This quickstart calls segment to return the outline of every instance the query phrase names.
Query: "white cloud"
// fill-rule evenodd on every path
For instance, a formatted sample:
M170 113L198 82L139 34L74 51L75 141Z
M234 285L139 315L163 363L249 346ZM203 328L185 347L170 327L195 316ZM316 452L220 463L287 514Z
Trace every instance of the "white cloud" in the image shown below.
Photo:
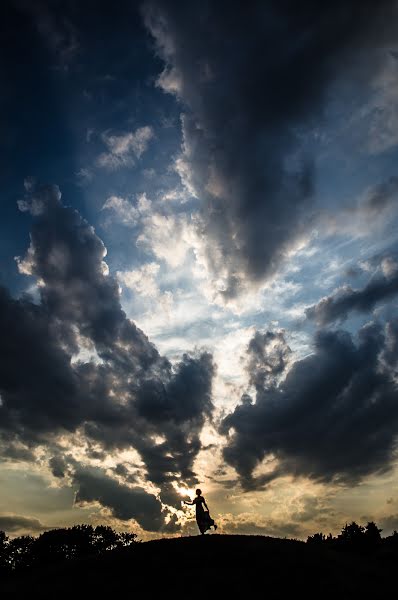
M160 54L165 58L167 63L165 68L158 78L156 84L166 92L178 94L181 92L182 83L181 74L171 64L175 51L174 41L168 30L168 25L165 19L159 14L154 14L148 4L144 9L145 24L150 30L155 39Z
M134 166L135 162L131 155L116 155L112 153L108 153L104 152L99 155L97 159L96 163L98 167L103 168L110 171L114 171L124 167Z
M189 194L191 196L195 198L198 197L195 186L194 179L194 175L190 167L189 163L187 159L187 151L185 148L183 154L178 157L175 161L174 165L174 169L180 177L182 184Z
M29 275L27 276L33 275L34 271L35 257L33 248L30 245L24 258L18 256L14 257L15 261L17 262L17 266L19 273L25 275ZM40 285L40 279L37 284Z
M137 205L138 211L142 214L149 213L151 209L152 205L151 201L148 198L145 192L144 193L138 194L137 197Z
M213 391L218 407L226 407L231 411L231 407L237 404L242 393L247 390L248 378L245 369L245 362L244 360L249 342L253 336L256 328L252 326L246 327L239 327L238 321L232 321L232 324L236 324L237 328L230 331L226 331L226 327L219 331L219 336L214 345L214 359L217 366L217 371L213 386Z
M115 214L120 222L130 225L136 225L139 217L139 213L136 207L132 205L129 201L121 197L117 196L110 196L103 205L102 210L112 210Z
M139 127L135 132L129 132L119 135L113 135L108 132L104 132L101 137L103 142L107 147L108 151L100 154L97 158L97 166L110 170L116 170L123 167L135 165L135 160L140 158L147 149L150 141L154 136L153 129L149 126Z
M186 191L182 189L176 188L169 190L161 195L161 200L165 202L177 202L184 203L188 200L188 196Z
M177 95L178 96L181 94L182 88L182 77L180 71L173 67L166 67L159 76L156 82L157 86L164 90L165 92Z
M155 298L159 293L159 289L156 280L159 271L160 265L154 262L153 262L142 265L139 269L128 271L118 271L117 276L118 280L127 287L133 290L140 295Z
M109 210L113 212L115 220L129 226L136 226L142 217L142 216L150 212L152 204L150 200L147 197L145 193L137 195L137 203L135 207L128 199L113 195L108 197L101 210Z
M159 259L166 261L170 266L176 268L183 264L190 249L195 245L196 235L194 228L185 215L162 215L158 213L154 213L143 220L144 229L137 239L137 245L140 245L149 250Z
M387 277L391 277L395 275L398 269L398 263L394 258L390 257L385 257L381 262L381 268L384 276Z

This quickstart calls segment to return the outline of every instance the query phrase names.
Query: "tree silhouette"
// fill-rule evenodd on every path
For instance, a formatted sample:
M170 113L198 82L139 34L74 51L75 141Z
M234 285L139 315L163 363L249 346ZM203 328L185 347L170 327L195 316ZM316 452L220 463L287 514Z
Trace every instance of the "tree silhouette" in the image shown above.
M346 550L364 552L364 553L375 552L379 548L383 547L387 549L398 549L398 534L395 530L391 536L382 539L381 535L382 529L378 528L375 522L371 521L365 526L360 525L354 521L349 524L346 523L337 537L333 537L330 532L327 537L321 532L308 536L307 543L314 545L326 545L337 550Z
M30 536L20 536L20 537L9 540L7 544L6 560L9 568L13 570L25 569L32 566L34 562L34 556L32 553L32 547L36 538Z
M8 538L5 533L6 532L0 531L0 575L8 569L8 563L6 557L7 546Z
M368 522L365 528L365 537L369 546L375 547L381 543L381 535L382 529L379 529L376 524L372 521L373 522Z
M312 544L322 544L325 540L326 539L324 534L321 531L320 533L316 533L311 536L308 536L307 541L307 543Z
M38 564L44 565L91 556L99 556L131 547L137 542L137 534L128 532L117 533L109 526L100 525L94 528L90 525L76 525L70 528L59 528L44 532L36 538L29 536L22 536L9 540L4 532L0 531L0 572L15 571L25 569Z
M365 530L364 526L358 525L354 520L350 525L346 524L343 528L341 533L338 537L343 540L347 542L352 542L362 538L362 536Z

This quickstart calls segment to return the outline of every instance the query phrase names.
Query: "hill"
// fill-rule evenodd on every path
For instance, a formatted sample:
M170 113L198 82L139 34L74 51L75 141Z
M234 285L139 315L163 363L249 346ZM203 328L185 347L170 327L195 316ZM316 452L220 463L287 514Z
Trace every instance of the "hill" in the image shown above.
M395 587L395 575L396 555L379 554L361 555L345 552L337 552L330 548L309 545L299 541L258 536L211 535L184 538L164 539L136 544L131 548L99 558L89 558L38 568L11 576L0 585L1 598L38 597L42 598L73 597L85 595L91 598L97 595L131 597L144 592L147 599L165 594L177 597L202 597L210 592L235 597L278 598L288 596L332 597L338 595L343 598L385 594Z

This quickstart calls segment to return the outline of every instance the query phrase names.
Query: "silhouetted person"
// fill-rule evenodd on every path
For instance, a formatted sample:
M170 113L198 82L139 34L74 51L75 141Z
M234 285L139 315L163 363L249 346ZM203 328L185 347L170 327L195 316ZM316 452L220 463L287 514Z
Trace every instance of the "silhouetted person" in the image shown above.
M217 530L217 526L214 521L210 516L209 510L205 500L200 489L196 489L196 498L191 502L184 501L185 504L190 505L195 505L196 509L196 519L198 527L202 535L212 526ZM206 512L204 509L205 506Z

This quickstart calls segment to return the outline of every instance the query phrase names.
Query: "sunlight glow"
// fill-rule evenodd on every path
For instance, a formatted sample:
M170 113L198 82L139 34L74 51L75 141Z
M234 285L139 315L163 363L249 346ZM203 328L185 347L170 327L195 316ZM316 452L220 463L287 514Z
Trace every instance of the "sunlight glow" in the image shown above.
M195 494L195 490L192 488L190 488L182 486L177 486L176 489L178 494L181 495L182 499L187 499L188 497L192 500L194 498Z

